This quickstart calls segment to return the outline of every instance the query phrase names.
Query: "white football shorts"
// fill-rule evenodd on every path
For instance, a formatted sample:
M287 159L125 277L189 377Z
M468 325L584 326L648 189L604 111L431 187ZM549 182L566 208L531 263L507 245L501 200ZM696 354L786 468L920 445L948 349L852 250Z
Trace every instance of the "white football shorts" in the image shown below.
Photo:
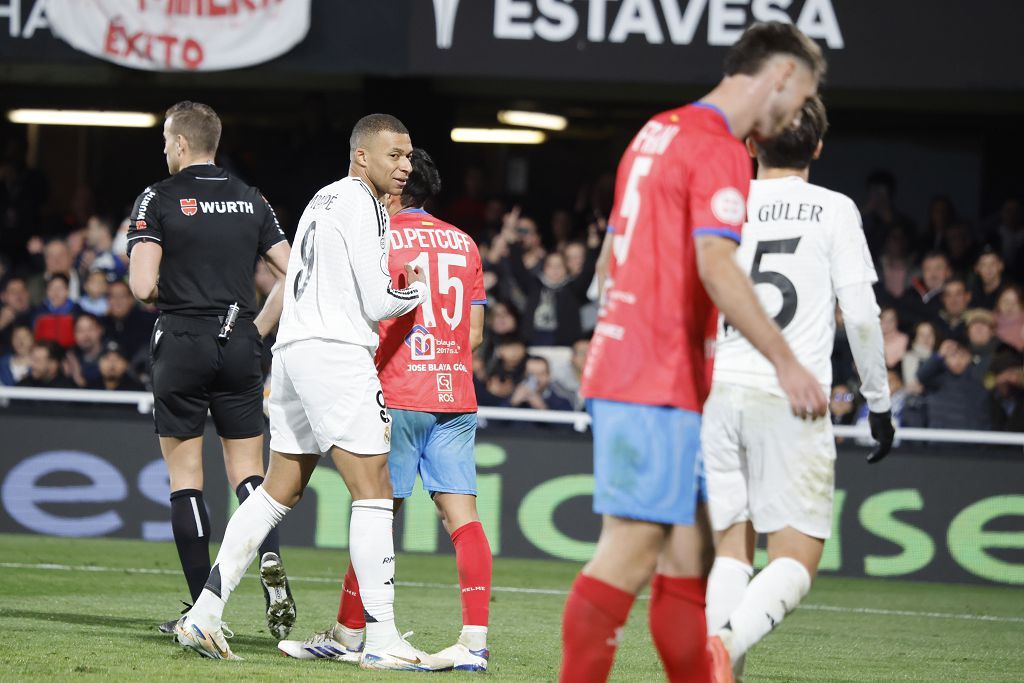
M390 451L391 418L387 410L374 362L372 350L367 347L342 342L314 339L293 342L275 350L272 367L269 403L270 435L270 448L284 454L327 454L333 445L359 455L385 454Z
M792 415L786 399L759 389L715 382L704 408L701 436L708 494L708 507L713 528L718 532L749 519L757 533L769 533L790 527L815 538L826 539L831 535L836 451L832 426L828 417L804 421Z

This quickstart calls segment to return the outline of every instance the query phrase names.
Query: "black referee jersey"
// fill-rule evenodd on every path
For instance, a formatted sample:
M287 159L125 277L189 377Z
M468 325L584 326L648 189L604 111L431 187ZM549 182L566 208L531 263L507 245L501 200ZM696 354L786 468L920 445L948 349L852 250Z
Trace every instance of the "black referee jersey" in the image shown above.
M254 271L257 259L286 237L270 205L258 190L231 176L219 166L203 164L187 167L173 176L150 186L137 199L131 215L128 236L128 254L140 242L152 241L160 244L163 252L160 268L157 306L162 313L201 317L223 316L230 305L236 302L240 308L239 319L255 318Z

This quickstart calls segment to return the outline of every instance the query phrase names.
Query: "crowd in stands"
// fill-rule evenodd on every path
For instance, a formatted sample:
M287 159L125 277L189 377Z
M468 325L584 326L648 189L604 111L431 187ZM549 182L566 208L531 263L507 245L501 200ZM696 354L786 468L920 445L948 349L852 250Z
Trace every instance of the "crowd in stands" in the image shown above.
M972 225L960 217L949 198L936 198L920 228L894 205L893 178L881 172L870 178L862 211L863 225L880 280L876 286L895 418L904 426L1024 431L1024 211L1017 199L1008 199L993 218ZM473 372L480 405L575 411L585 409L578 388L599 306L595 271L606 229L608 177L581 194L574 208L536 216L498 200L467 194L431 210L470 233L480 246L488 302L484 342L474 355ZM0 251L0 384L9 385L127 390L147 387L149 342L156 309L135 302L127 285L126 220L119 225L93 214L71 222L66 233L43 240L33 234L24 245L26 256L14 261ZM859 397L856 370L837 311L837 337L833 357L832 421L852 425L866 418L867 409ZM10 191L0 181L0 236L11 226ZM254 280L260 302L270 292L274 278L258 264Z

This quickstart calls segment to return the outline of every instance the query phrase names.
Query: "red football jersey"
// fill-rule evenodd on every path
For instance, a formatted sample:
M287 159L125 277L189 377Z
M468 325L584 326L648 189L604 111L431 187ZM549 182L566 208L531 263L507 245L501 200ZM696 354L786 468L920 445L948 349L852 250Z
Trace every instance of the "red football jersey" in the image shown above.
M614 207L609 221L615 245L607 290L584 372L581 392L587 397L660 406L672 406L700 413L710 387L712 350L716 333L717 311L703 287L697 269L694 236L708 233L740 241L752 164L743 144L732 135L721 111L709 105L697 103L656 115L635 136L618 166Z
M423 269L429 290L425 303L405 316L381 322L376 364L387 404L392 408L430 412L476 412L477 404L473 383L470 332L470 306L486 304L481 261L476 244L466 233L420 209L405 209L391 218L389 268L393 280L401 286L406 286L405 264L411 263Z

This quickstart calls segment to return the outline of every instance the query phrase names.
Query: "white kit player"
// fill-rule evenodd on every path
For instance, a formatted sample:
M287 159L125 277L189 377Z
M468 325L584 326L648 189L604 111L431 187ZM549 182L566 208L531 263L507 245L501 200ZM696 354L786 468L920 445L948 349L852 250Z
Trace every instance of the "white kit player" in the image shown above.
M701 438L705 462L710 516L715 533L717 556L709 578L707 593L709 647L716 652L715 682L734 680L728 662L741 664L743 655L796 607L809 590L831 528L836 447L829 417L805 420L793 416L772 365L724 318L719 326L711 394L705 406ZM868 458L873 463L888 454L894 436L878 308L872 288L877 278L854 202L846 196L808 183L809 165L819 154L828 122L823 104L816 96L805 104L799 125L768 141L747 143L750 154L758 159L759 171L749 190L747 222L736 258L752 279L764 308L772 316L795 354L818 378L826 393L830 388L836 300L841 310L869 409L872 436L880 443ZM756 534L767 534L768 565L751 580Z
M227 526L221 548L201 596L175 627L179 643L209 658L235 659L221 632L225 603L249 566L260 543L299 500L322 454L329 452L352 497L349 542L350 557L359 581L366 620L366 642L360 665L373 669L440 670L453 668L453 660L432 656L411 646L396 630L394 614L394 564L392 491L387 462L392 426L373 360L378 344L378 322L410 313L425 300L427 289L421 269L406 265L409 287L396 290L388 269L390 218L383 202L387 195L400 195L410 174L411 139L405 126L391 115L375 114L361 118L352 131L350 175L323 188L310 201L301 218L287 272L284 301L274 357L270 401L270 465L264 483L238 508Z

